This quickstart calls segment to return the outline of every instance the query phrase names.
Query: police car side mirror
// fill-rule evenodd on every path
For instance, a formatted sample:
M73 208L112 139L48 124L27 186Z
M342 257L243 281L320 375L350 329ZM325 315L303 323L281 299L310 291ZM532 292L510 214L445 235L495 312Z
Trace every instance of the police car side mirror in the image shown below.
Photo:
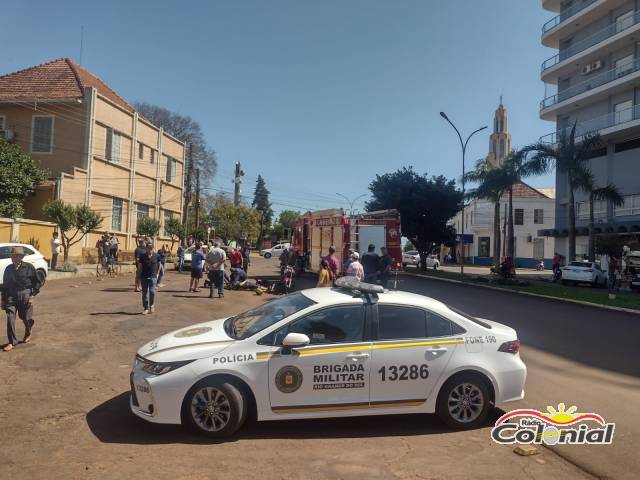
M304 334L300 333L288 333L285 337L282 342L282 354L290 354L292 349L296 347L303 347L309 344L310 340L308 336Z

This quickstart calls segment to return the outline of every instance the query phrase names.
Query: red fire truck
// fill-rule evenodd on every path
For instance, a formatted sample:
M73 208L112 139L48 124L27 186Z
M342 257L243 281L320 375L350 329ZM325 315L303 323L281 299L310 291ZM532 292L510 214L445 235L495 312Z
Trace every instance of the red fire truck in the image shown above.
M346 215L342 209L331 209L306 213L294 226L292 233L292 247L297 253L302 262L303 268L318 272L321 257L326 256L331 245L335 246L337 258L343 263L348 259L350 250L363 254L371 243L376 246L376 252L380 255L380 247L386 246L390 255L395 259L394 266L399 269L402 261L401 242L401 231L400 214L395 210L384 210L355 215L350 217Z

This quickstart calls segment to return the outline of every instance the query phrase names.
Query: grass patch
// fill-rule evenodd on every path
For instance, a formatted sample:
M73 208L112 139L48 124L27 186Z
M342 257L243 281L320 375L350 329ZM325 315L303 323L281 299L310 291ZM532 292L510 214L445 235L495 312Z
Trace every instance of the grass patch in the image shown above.
M417 271L418 273L432 277L456 280L471 284L489 284L494 287L510 290L532 293L562 299L567 299L588 302L603 305L632 309L640 311L640 294L632 292L616 292L616 299L609 299L607 289L597 289L586 286L573 287L556 284L549 284L539 281L532 280L528 286L502 284L498 283L487 277L482 277L465 274L462 280L459 273L431 269L424 272Z

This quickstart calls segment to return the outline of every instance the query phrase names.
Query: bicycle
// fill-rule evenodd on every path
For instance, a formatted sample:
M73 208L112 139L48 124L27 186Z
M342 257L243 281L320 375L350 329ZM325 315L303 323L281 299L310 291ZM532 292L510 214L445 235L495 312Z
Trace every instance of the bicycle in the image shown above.
M115 278L121 274L121 265L115 262L115 258L113 256L109 256L105 261L104 257L98 264L96 270L96 275L98 279L106 278L107 276L111 278Z

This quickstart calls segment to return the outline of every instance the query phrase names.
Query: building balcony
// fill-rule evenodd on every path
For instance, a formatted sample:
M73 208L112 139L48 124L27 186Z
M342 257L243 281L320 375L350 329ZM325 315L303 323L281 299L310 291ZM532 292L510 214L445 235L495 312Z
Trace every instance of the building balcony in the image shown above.
M542 6L544 10L555 12L559 12L561 8L561 0L542 0Z
M582 122L577 122L575 137L578 142L584 135L598 133L603 137L608 137L622 133L628 129L640 126L640 105L635 105L626 109L613 112ZM560 136L565 135L568 137L574 124L571 125L541 137L540 141L544 143L555 144Z
M566 9L560 11L560 13L545 23L542 27L542 34L541 41L543 45L552 48L558 48L559 40L560 36L566 37L572 34L575 30L581 26L587 25L603 15L611 7L607 6L605 10L604 5L609 3L609 0L585 0L581 3L577 3ZM621 2L625 0L617 0Z
M540 102L540 117L545 120L554 120L556 116L565 114L573 109L578 108L587 102L591 103L604 98L619 91L628 90L631 85L640 83L640 58L617 65L613 68L594 75L588 76L586 80L563 90L554 95L548 96Z
M557 83L558 77L568 74L571 69L585 63L592 59L596 60L598 56L602 57L606 53L619 49L633 40L632 36L640 30L640 11L636 11L631 15L613 23L592 35L563 49L559 53L543 62L541 68L541 78L547 83Z

